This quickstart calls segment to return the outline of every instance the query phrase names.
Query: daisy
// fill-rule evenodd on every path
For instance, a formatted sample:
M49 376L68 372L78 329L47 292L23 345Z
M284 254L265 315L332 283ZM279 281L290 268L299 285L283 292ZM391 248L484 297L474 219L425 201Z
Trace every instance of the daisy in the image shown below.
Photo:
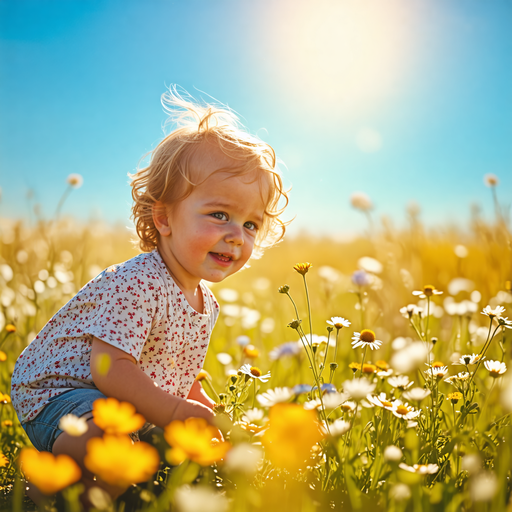
M375 334L372 330L367 329L363 329L360 333L358 332L354 332L354 336L352 338L352 348L354 349L360 346L365 347L365 348L369 346L372 350L380 348L382 341L376 339Z
M257 395L257 399L261 406L266 407L271 407L279 403L283 403L288 401L295 393L288 386L283 388L279 388L271 389L263 393Z
M348 327L352 324L347 320L341 317L331 317L331 321L327 320L328 324L334 327L339 331L342 327Z
M392 375L393 374L393 370L391 369L387 370L385 370L379 371L377 372L377 376L383 379Z
M484 175L484 184L488 187L494 187L499 184L499 180L497 176L496 175L491 173L488 173Z
M439 380L446 376L448 372L448 368L447 366L444 366L440 367L434 367L430 368L424 372L429 376L434 377Z
M433 295L439 295L443 293L443 292L438 290L432 285L425 285L422 291L413 291L412 294L421 298L424 299Z
M421 313L422 312L422 308L420 308L414 304L410 304L400 309L400 313L406 318L410 319L413 315L417 315Z
M370 382L365 378L357 378L343 382L343 387L344 391L353 399L357 401L361 400L374 391L376 385Z
M506 363L502 362L490 360L489 361L485 361L484 364L485 368L489 371L491 376L495 378L498 377L506 372L507 370Z
M414 419L421 414L421 410L417 410L407 404L397 403L398 401L393 404L392 412L396 417L408 420Z
M395 402L398 400L392 398L388 398L384 392L381 392L378 396L374 395L369 395L366 397L369 402L374 405L391 411ZM400 401L397 402L401 403Z
M334 392L336 393L329 393L324 395L322 399L325 409L334 409L338 407L346 401L348 400L349 396L344 393Z
M385 448L383 455L384 455L384 459L389 462L398 462L403 458L403 454L401 449L399 447L392 445L390 445Z
M507 317L501 317L501 316L497 318L499 325L505 328L512 329L512 321L507 319L509 318Z
M423 400L431 394L431 390L418 387L415 387L403 393L404 398L411 401L415 401L419 402Z
M490 318L492 319L496 317L501 317L502 313L506 312L505 311L505 308L501 306L496 306L496 308L492 309L490 305L489 305L485 307L481 313L482 314L486 315Z
M352 412L354 411L356 407L356 403L352 401L347 401L342 404L341 403L340 409L344 412Z
M313 410L318 408L321 407L321 400L318 398L311 400L304 403L303 406L305 410Z
M216 355L217 359L221 364L225 366L230 364L232 361L232 357L230 354L221 352Z
M72 436L78 437L85 433L88 429L87 420L83 417L78 417L72 414L67 414L60 419L59 424L59 428L68 434Z
M433 474L437 473L439 470L439 466L436 464L430 464L424 465L414 464L413 466L409 466L404 463L400 463L399 466L402 469L409 472L418 474L422 475Z
M321 426L322 432L326 435L330 434L333 437L338 437L344 434L349 431L351 427L351 423L346 421L342 419L337 419L330 424L328 430L324 421Z
M476 354L474 353L471 355L462 355L457 362L452 363L455 365L462 365L467 366L476 364L481 360L486 358L484 356L483 358L480 354Z
M264 414L263 410L255 408L246 411L244 415L242 417L242 421L248 424L262 422L260 421L264 419Z
M269 371L267 374L263 375L261 370L259 368L251 366L250 364L246 364L241 367L239 371L251 378L259 380L262 382L267 382L270 378L271 374Z
M459 374L452 376L451 376L443 380L448 383L456 386L461 382L465 381L471 377L471 374L467 372L460 372Z
M388 384L389 383L391 387L403 390L405 390L412 386L414 383L414 381L409 381L409 377L405 375L400 375L392 377L391 376L388 380Z

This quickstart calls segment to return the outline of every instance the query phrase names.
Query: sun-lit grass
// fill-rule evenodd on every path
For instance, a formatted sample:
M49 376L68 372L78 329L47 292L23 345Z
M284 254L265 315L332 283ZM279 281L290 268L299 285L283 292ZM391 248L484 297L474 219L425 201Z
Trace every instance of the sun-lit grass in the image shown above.
M475 215L468 226L425 229L414 211L409 214L407 228L399 229L373 219L366 233L347 242L309 235L289 238L224 283L210 285L221 305L221 314L213 333L200 383L218 404L215 409L226 439L209 448L211 433L200 425L175 424L167 433L167 461L185 461L171 472L165 459L156 479L165 490L158 498L154 488L138 489L140 510L168 510L170 502L186 512L186 503L207 500L211 510L369 510L510 510L512 382L509 378L512 332L504 318L512 315L512 239L502 211L496 201L496 220L488 224ZM58 309L102 269L138 254L126 228L98 223L83 224L66 218L33 224L0 220L0 452L1 483L6 505L21 498L19 486L14 490L22 447L31 447L10 404L10 378L17 356ZM113 482L115 460L136 461L147 454L121 454L124 444L109 437L111 459L102 461L99 443L89 457ZM120 502L110 504L102 493L94 497L98 509L119 510ZM71 506L78 507L77 494L65 491Z

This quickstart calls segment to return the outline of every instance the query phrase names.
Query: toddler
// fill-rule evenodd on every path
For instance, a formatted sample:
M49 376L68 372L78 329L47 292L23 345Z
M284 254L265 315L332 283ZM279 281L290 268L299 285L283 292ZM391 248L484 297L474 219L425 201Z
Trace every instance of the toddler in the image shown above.
M251 257L260 256L264 248L277 242L284 234L284 224L278 219L280 198L288 199L276 166L275 153L269 145L245 132L234 114L227 109L193 103L172 89L162 97L164 106L178 127L152 151L149 165L132 176L133 217L143 253L127 261L108 268L87 284L52 318L18 358L12 378L12 402L24 429L36 449L72 456L81 467L86 488L93 486L93 477L83 465L87 440L103 433L92 419L92 404L97 398L111 397L132 403L151 426L164 427L172 421L195 417L213 420L212 402L195 379L203 364L212 330L219 314L219 305L203 281L219 282L243 268ZM87 418L89 429L82 437L73 437L59 429L59 419L68 414ZM110 360L108 372L100 371L100 361Z

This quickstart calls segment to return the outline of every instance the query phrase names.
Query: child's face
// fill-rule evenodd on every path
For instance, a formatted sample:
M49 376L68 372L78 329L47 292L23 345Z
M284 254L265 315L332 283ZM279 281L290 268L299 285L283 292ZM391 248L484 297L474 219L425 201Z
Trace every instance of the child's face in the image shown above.
M194 180L200 182L206 177L205 181L194 188L191 194L168 210L162 227L155 223L160 233L159 250L174 277L183 288L195 289L202 278L212 282L219 282L242 268L251 256L258 231L262 227L265 207L264 198L267 191L263 190L255 173L242 176L221 172L212 174L217 169L234 167L241 164L229 158L217 150L193 159L192 166Z

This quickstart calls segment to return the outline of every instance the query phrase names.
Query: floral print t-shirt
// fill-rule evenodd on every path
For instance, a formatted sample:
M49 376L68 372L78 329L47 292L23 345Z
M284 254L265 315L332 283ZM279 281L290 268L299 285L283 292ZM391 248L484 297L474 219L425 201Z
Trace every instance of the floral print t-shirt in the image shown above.
M93 336L133 356L139 368L168 393L186 398L197 375L203 365L211 332L219 314L219 306L212 293L204 284L200 284L203 295L204 313L199 313L190 306L183 293L171 277L157 249L151 252L141 254L123 263L109 267L88 283L65 305L60 309L22 353L17 360L12 378L11 400L22 423L30 421L38 415L51 397L75 388L94 388L90 365Z

